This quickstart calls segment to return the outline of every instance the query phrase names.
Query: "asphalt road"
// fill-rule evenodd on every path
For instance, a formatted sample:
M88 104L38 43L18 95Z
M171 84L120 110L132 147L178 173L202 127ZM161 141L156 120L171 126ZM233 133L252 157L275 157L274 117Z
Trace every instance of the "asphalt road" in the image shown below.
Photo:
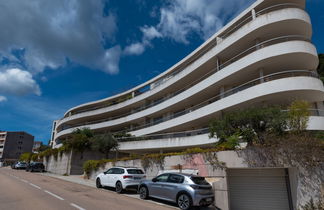
M26 172L22 170L15 170L8 168L0 168L0 210L36 210L41 209L52 210L79 209L77 210L91 209L134 210L150 210L148 209L160 210L175 209L175 207L142 200L124 195L119 195L112 191L93 188L42 175L35 173Z

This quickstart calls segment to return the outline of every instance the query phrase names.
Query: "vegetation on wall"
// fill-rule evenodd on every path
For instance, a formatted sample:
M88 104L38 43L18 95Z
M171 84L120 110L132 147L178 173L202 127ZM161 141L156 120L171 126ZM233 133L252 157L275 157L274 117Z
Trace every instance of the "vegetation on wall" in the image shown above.
M106 163L112 162L114 163L118 161L123 161L139 159L141 160L141 163L144 169L145 170L154 164L158 164L161 168L163 168L164 160L164 158L169 156L188 155L199 154L205 154L214 153L220 151L231 150L234 148L225 147L224 145L220 145L215 147L207 149L195 148L190 148L182 152L162 153L156 153L140 155L133 155L129 157L127 157L116 159L111 159L93 160L89 160L84 163L83 168L86 175L90 177L91 173L97 171L100 167L104 167ZM216 163L219 164L223 164L221 163Z
M277 135L281 135L287 127L287 113L281 111L280 107L257 107L231 112L225 113L221 119L214 120L211 122L209 127L210 131L210 137L214 137L216 136L220 139L219 144L226 143L235 145L240 137L250 145L257 144L264 144L266 133L273 133Z
M324 54L320 54L318 55L319 57L319 64L317 70L319 74L320 78L323 82L324 84Z
M309 117L309 111L310 105L307 101L299 100L291 103L287 110L282 110L282 108L277 106L260 107L256 107L225 113L221 119L214 120L211 122L209 127L210 131L210 137L214 137L217 136L220 140L218 144L225 144L229 146L235 147L239 141L245 141L250 146L257 144L265 144L268 135L280 137L286 134L288 129L290 133L301 133L306 129Z

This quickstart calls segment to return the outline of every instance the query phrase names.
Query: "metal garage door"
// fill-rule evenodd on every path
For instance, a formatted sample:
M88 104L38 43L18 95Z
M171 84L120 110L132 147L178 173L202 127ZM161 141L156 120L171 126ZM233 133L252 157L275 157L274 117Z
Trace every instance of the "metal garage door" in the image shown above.
M287 187L286 180L286 173L285 169L228 169L227 173L228 177L228 185L230 204L230 209L233 210L289 210L289 204Z

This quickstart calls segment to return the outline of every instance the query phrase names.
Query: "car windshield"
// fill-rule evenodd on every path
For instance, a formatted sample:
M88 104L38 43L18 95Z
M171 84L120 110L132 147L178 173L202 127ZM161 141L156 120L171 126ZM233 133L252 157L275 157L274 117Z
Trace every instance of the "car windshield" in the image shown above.
M140 169L127 169L128 174L144 174L144 172Z
M202 185L208 185L209 184L205 179L204 177L194 176L195 177L191 177L191 179L195 184Z

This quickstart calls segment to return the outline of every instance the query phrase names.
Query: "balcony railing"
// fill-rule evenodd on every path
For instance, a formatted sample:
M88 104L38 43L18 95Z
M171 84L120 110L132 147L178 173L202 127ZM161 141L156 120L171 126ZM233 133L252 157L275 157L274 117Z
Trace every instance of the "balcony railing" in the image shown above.
M209 128L204 128L200 129L194 130L180 132L168 133L158 134L141 136L137 137L128 137L118 138L117 140L120 142L136 141L149 140L163 139L178 138L193 136L200 135L204 134L209 133Z
M187 107L184 111L178 112L175 114L170 115L159 120L151 123L144 124L128 130L128 132L148 127L167 121L194 111L212 103L224 98L232 95L239 92L251 87L267 82L279 79L292 77L303 76L315 77L318 78L318 74L316 72L304 70L290 70L288 71L280 72L261 77L248 82L226 91L207 100L196 105L192 107Z
M314 77L318 78L318 74L317 73L313 71L303 70L288 70L290 71L286 71L275 73L258 78L233 88L213 97L192 107L188 107L184 108L184 111L179 111L181 112L174 113L166 117L163 117L158 120L145 124L134 127L130 129L126 130L128 132L148 127L179 117L186 114L201 108L209 104L221 99L239 92L256 85L278 79L291 77L304 76ZM75 125L72 127L65 128L65 129L92 124L104 122L111 120L111 118L110 118L102 120L87 122L80 124Z
M149 140L164 139L177 138L195 136L204 134L209 133L209 128L203 128L201 129L193 130L180 132L168 133L156 134L139 136L137 137L133 136L129 137L118 138L117 140L120 142L138 141ZM318 109L309 109L309 112L310 116L320 116L324 117L324 110ZM286 112L289 110L283 110L282 111Z
M163 77L158 80L153 82L134 91L134 97L140 95L157 87L166 82L183 71L194 62L203 56L204 54L217 45L217 41L213 41L208 43L205 47L179 66L171 73ZM107 107L123 102L132 98L127 96L132 93L129 93L119 98L113 99L107 104L100 105L76 111L71 111L71 115L73 115L98 109ZM279 4L268 7L259 11L256 11L255 15L257 17L266 13L286 8L301 8L301 6L297 4L289 3L282 3L284 4ZM222 39L225 39L238 30L244 25L252 21L253 19L253 15L249 15L248 17L242 20L235 24L226 31L218 37ZM69 117L67 114L66 116L62 118Z

